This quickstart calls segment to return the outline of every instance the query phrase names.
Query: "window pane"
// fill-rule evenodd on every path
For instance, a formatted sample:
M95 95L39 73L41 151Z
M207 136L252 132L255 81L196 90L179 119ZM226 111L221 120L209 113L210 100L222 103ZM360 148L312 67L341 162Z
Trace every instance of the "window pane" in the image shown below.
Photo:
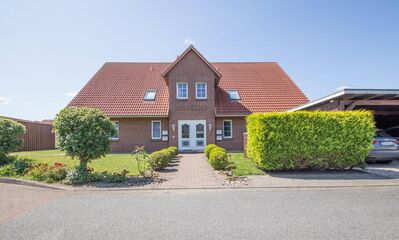
M202 124L197 124L196 127L196 138L204 138L204 125Z
M180 127L182 127L182 138L190 138L190 126L188 124L184 124Z
M187 98L187 84L185 83L178 83L178 98Z
M152 125L153 123L152 132L153 130L152 135L152 137L155 138L160 138L161 136L161 123L159 122L153 122Z
M239 94L237 90L230 90L229 89L228 94L230 100L240 100L240 98Z
M196 97L199 98L204 98L208 97L206 95L206 84L204 83L197 83L196 86Z
M155 100L156 91L152 90L150 90L146 92L144 99L147 100Z
M223 134L226 137L231 137L231 122L229 121L224 121Z
M113 122L116 129L116 133L110 138L116 139L119 139L119 122Z

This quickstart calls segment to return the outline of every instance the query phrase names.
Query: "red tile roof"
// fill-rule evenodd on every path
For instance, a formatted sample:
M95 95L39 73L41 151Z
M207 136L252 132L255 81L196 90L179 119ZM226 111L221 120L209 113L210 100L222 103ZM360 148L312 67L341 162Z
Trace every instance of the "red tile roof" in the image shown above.
M106 63L93 77L71 102L68 106L86 106L99 108L110 116L167 116L169 108L168 97L169 97L168 88L162 76L172 63ZM269 62L255 63L239 63L211 63L222 74L216 92L216 115L245 115L253 112L284 111L309 101L306 97L277 63ZM228 99L227 92L230 89L238 90L241 97L240 101L233 102ZM155 101L144 101L145 92L150 89L157 90Z

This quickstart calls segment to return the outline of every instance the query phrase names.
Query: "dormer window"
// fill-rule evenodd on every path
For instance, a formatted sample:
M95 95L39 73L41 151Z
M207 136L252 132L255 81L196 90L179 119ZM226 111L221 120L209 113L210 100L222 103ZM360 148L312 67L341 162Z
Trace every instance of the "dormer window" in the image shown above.
M228 90L227 92L230 100L240 100L240 96L238 90Z
M178 82L177 85L177 99L188 99L188 84L185 82Z
M148 90L145 95L144 98L145 101L154 101L155 99L156 94L156 90Z

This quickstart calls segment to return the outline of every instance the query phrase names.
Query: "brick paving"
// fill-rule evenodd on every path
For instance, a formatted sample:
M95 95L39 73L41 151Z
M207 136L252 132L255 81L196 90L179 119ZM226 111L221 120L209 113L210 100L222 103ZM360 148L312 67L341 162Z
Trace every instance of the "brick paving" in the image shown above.
M178 159L172 161L169 167L159 172L160 177L166 180L160 184L158 188L204 188L208 187L210 188L223 186L224 180L222 176L221 176L215 171L212 168L208 163L204 154L200 153L194 153L190 154L179 154Z
M0 183L0 224L5 223L37 207L41 206L54 200L64 195L65 193L64 191L34 187L22 186L23 185L6 184Z

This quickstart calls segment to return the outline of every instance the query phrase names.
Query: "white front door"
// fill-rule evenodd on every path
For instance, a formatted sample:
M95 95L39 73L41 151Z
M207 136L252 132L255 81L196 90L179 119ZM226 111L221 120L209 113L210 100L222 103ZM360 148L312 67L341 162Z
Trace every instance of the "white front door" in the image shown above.
M178 146L179 150L185 151L202 151L206 144L206 120L178 120Z

